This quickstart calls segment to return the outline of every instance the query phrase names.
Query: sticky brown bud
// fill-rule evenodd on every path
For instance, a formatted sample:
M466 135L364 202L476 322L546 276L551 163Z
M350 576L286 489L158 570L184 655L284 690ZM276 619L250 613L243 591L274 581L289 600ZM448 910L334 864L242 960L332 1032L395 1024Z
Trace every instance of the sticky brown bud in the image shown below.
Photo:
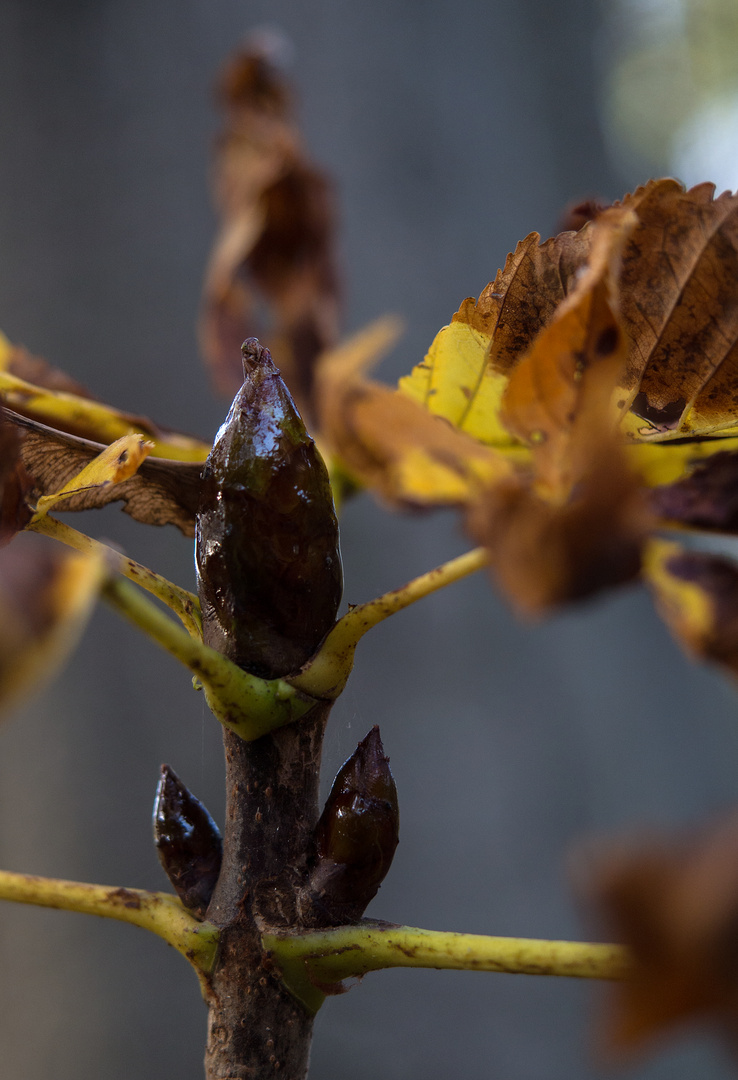
M193 796L171 768L167 764L161 766L161 775L157 790L153 814L154 838L161 863L177 894L187 908L200 916L204 916L219 874L222 858L222 842L218 828L203 804Z
M316 830L317 861L310 878L308 891L316 917L330 923L353 922L360 918L369 902L376 894L390 867L399 838L399 815L396 786L389 768L389 760L384 754L379 729L376 725L338 772Z
M268 351L252 338L243 345L244 382L217 437L206 464L197 526L196 559L205 641L245 669L261 678L274 678L299 669L316 651L335 619L343 587L337 524L327 470Z

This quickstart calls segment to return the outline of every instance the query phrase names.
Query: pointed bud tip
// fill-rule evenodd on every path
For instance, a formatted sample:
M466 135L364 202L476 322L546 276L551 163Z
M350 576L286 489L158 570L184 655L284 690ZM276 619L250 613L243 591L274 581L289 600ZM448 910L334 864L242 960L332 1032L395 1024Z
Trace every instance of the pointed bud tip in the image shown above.
M241 347L244 379L248 379L256 373L267 374L279 373L274 363L270 351L260 343L256 337L245 339Z
M357 748L357 752L362 752L367 759L381 759L385 762L389 763L389 757L385 755L383 745L381 738L379 726L375 724L370 730L363 740L360 741Z
M344 791L347 786L346 781L351 777L349 783L368 794L380 797L396 799L395 785L389 766L389 757L385 754L378 725L374 725L339 772L338 776L342 778Z

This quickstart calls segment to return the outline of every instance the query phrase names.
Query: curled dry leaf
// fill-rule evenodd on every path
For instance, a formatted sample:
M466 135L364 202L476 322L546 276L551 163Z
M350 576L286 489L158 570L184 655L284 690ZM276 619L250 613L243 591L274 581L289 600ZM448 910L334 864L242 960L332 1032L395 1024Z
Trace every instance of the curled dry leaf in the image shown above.
M634 841L616 846L601 858L585 891L605 925L606 932L630 947L633 961L626 979L610 984L608 1004L601 1028L600 1046L604 1054L612 1058L629 1056L651 1040L684 1023L708 1019L718 1025L736 1049L738 1032L738 814L734 813L706 829L679 836Z
M536 486L557 501L567 497L573 484L587 474L587 456L600 439L614 445L611 435L620 411L608 407L621 379L627 355L627 341L619 320L616 289L623 247L639 221L632 211L620 208L603 212L593 230L588 266L580 274L575 288L558 306L551 321L541 331L511 373L503 393L500 410L504 427L522 442L532 448ZM592 379L597 379L597 393L592 392Z
M731 533L738 533L738 453L722 451L707 457L703 463L695 466L690 474L672 483L654 488L650 495L650 502L656 514L662 519L708 530ZM734 440L723 440L728 444Z
M145 460L134 475L120 483L88 488L65 497L62 509L73 511L99 508L117 501L123 501L125 511L138 521L155 525L175 524L186 536L193 536L200 490L202 463L160 459L152 456ZM64 433L5 409L1 411L5 420L22 434L20 453L22 465L34 481L30 495L33 500L56 493L68 484L91 462L106 449L104 445Z
M239 351L242 340L254 336L267 337L276 362L306 420L312 413L313 366L318 355L336 343L338 323L338 291L335 261L335 225L331 190L325 177L307 159L293 118L291 96L283 76L261 44L255 43L233 57L220 78L219 98L227 120L218 143L215 164L216 199L221 216L221 229L214 245L204 285L200 331L202 349L220 391L232 395L241 383ZM269 322L258 324L264 305L268 310Z
M633 393L626 430L641 438L669 438L725 432L736 426L735 384L738 371L738 305L735 301L735 284L738 267L738 197L727 192L715 199L713 184L701 184L687 192L674 180L653 181L623 201L637 212L640 223L624 256L621 280L621 312L631 343L629 379Z
M641 564L641 544L651 520L632 476L617 458L598 451L574 498L562 506L551 505L518 479L490 486L468 510L467 527L473 538L488 549L494 575L520 613L531 617L568 602L582 600L603 589L628 582L638 575Z
M575 233L565 232L541 244L536 233L524 239L477 301L466 299L448 327L441 329L424 361L400 382L400 390L486 444L524 458L524 447L500 421L501 401L509 376L575 285L589 261L592 242L602 218L619 209L634 212L638 220L623 247L617 293L620 321L628 343L624 374L620 382L621 428L633 445L629 450L636 468L649 484L666 484L688 474L696 462L715 452L738 451L734 396L738 307L735 303L738 197L726 193L715 200L713 184L702 184L686 192L674 179L652 181ZM461 393L467 401L459 408Z
M101 556L81 555L62 552L39 538L24 536L0 552L0 708L6 710L26 694L37 689L56 673L76 644L107 575L107 569Z
M57 492L40 498L36 506L36 517L43 516L53 507L75 496L85 494L93 490L104 489L121 483L134 475L151 450L153 445L139 435L127 435L107 447Z
M620 251L636 221L627 211L608 211L602 215L594 234L589 268L513 371L502 401L502 414L509 430L532 446L532 476L489 487L468 509L468 526L473 536L490 550L492 569L513 601L522 612L532 614L564 602L584 598L601 589L633 579L640 569L640 547L652 523L634 474L630 470L615 429L620 410L612 398L622 374L627 345L617 317L614 291Z
M735 302L738 197L726 194L715 199L711 184L685 191L675 180L652 181L612 207L598 212L578 233L566 232L541 244L536 233L523 240L476 302L469 298L437 336L423 362L399 383L399 392L426 414L398 404L387 389L346 374L322 378L324 434L334 450L359 479L399 503L463 506L471 535L489 547L496 572L521 609L531 612L630 578L637 572L641 545L657 516L676 524L709 519L710 527L730 530L735 525L730 492L738 458L734 365L738 332L738 306ZM654 486L649 507L640 491ZM447 421L444 434L429 418Z

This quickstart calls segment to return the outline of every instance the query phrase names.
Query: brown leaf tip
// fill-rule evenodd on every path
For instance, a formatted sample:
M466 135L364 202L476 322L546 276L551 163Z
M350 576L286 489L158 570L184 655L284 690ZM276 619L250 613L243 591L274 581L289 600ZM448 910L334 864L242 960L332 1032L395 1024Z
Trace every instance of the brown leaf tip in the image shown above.
M712 455L684 478L674 483L655 488L651 493L651 501L655 511L662 517L704 527L731 530L738 528L738 454L722 451Z
M234 108L251 107L263 112L283 116L291 109L292 96L281 71L291 51L290 41L274 31L260 31L249 38L242 49L231 58L222 71L216 90L217 97L227 107Z
M557 226L557 232L578 231L590 221L594 220L602 214L611 204L596 198L589 198L576 203L569 204L562 215Z

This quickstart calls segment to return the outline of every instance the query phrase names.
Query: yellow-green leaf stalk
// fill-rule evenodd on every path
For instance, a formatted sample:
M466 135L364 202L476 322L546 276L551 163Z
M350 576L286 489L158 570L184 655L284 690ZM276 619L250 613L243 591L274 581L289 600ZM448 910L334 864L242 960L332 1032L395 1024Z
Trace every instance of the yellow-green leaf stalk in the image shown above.
M103 555L108 567L139 585L169 607L178 617L189 634L198 639L202 636L199 600L195 595L112 548L75 529L67 524L47 515L43 515L32 520L26 528L31 531L38 532L51 537L78 551Z
M218 929L210 923L198 920L186 910L179 899L172 894L54 879L0 870L0 899L101 916L129 923L150 931L162 938L181 953L202 976L211 970L215 960L219 934Z
M252 741L279 727L299 719L315 703L283 680L263 680L246 672L221 654L188 634L130 583L119 578L109 581L102 594L104 599L188 668L201 683L209 706L218 720L242 739Z
M621 945L500 937L434 931L367 921L361 924L291 935L263 935L263 945L281 971L285 985L312 1011L317 1011L327 993L339 993L342 979L361 976L370 971L393 967L413 967L606 979L620 979L626 976L630 963L629 952Z
M353 607L340 619L324 641L320 649L299 674L288 679L291 685L317 698L333 700L342 692L352 669L356 646L363 635L380 622L408 606L440 589L477 571L487 564L489 556L485 548L477 548L439 566L404 585L364 604Z

